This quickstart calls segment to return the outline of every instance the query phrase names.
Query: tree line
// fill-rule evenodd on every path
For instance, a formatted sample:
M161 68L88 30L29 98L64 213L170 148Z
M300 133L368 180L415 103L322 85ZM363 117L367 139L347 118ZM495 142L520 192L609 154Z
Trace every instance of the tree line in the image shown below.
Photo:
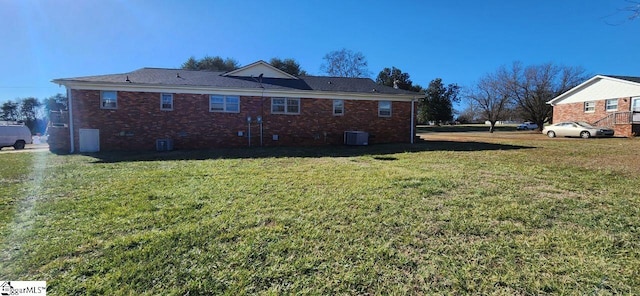
M50 112L53 111L67 110L67 97L61 94L57 94L42 100L33 97L21 98L4 102L0 107L0 120L12 124L24 124L30 129L33 134L40 133L45 134Z

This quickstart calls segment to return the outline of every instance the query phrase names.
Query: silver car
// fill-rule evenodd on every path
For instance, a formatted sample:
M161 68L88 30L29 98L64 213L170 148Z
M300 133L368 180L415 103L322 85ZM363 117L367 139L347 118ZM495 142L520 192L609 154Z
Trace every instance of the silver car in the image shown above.
M547 126L543 129L542 133L546 135L551 138L558 136L571 137L580 137L584 138L597 137L609 137L614 135L614 130L607 128L595 127L585 122L571 121L566 122L562 122Z
M517 130L534 130L538 128L538 126L536 123L530 122L524 122L516 127Z

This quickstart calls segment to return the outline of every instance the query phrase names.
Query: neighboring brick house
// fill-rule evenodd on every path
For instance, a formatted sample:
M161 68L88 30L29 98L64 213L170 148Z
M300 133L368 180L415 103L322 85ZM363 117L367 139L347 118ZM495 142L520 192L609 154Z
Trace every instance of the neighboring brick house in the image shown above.
M377 84L369 78L354 78L311 76L295 77L275 68L263 61L259 61L231 72L192 71L180 69L143 68L129 73L58 79L52 81L66 87L69 103L67 122L55 124L49 128L51 151L67 153L119 150L154 150L162 148L189 149L201 149L221 147L278 146L306 146L343 144L347 136L351 140L356 138L362 143L389 143L398 142L413 143L415 132L416 101L424 95ZM346 136L346 131L359 131Z
M616 136L623 136L630 137L640 135L640 77L614 76L597 75L572 89L547 102L553 106L553 123L572 120L577 121L584 121L599 126L614 128Z

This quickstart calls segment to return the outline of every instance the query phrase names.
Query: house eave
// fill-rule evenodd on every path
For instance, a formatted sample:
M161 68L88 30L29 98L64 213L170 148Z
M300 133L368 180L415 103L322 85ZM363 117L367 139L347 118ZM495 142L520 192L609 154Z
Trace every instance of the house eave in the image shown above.
M579 91L580 91L592 84L595 81L601 79L605 79L614 81L622 83L640 86L640 83L608 76L604 75L596 75L575 87L563 93L549 101L546 103L552 106L556 106L560 102Z
M153 84L96 82L91 82L63 79L56 79L51 82L70 88L68 89L83 90L110 90L140 92L175 93L194 94L210 94L233 95L257 97L282 97L305 98L330 99L369 100L411 101L425 96L422 94L391 94L371 92L372 93L354 92L343 92L310 90L288 90L253 88L229 88L206 86Z

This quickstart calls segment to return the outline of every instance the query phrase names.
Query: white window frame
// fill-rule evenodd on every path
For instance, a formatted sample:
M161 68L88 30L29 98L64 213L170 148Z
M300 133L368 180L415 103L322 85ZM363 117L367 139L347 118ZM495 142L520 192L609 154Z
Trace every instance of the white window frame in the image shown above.
M591 113L595 112L595 101L587 101L583 103L585 104L584 105L583 109L585 113Z
M161 93L160 96L160 109L164 111L172 111L174 107L173 98L173 94L169 93ZM169 98L169 102L167 103L166 104L170 104L170 107L165 107L165 103L164 99L166 98L164 97Z
M385 100L383 101L378 101L378 116L381 117L391 117L392 115L392 101ZM387 105L388 103L388 107L387 107L383 105Z
M640 112L640 97L632 97L631 100L631 107L630 105L631 111Z
M271 113L274 114L279 114L296 115L300 114L301 106L301 102L300 98L272 98L271 101ZM295 107L293 106L297 104L297 110L293 111L290 110L291 107ZM277 106L278 107L282 107L282 111L273 109ZM283 103L281 105L280 103L276 104L276 100L282 100ZM293 102L297 103L293 104Z
M100 108L103 109L117 109L118 107L118 101L117 97L118 97L117 91L101 91L100 96ZM110 94L113 93L114 98L105 98L105 94Z
M217 95L214 94L209 96L209 111L211 112L234 113L239 113L240 111L240 98L239 96L235 96ZM212 102L214 98L222 99L222 109L218 109L214 110L213 107L214 103ZM237 106L237 111L229 108L233 106ZM237 103L230 102L231 99L236 99ZM221 103L217 103L215 104L219 104Z
M605 100L605 110L608 112L613 111L617 111L618 109L618 99L609 99Z
M333 115L336 116L343 116L345 111L344 100L338 99L334 99L333 102Z

